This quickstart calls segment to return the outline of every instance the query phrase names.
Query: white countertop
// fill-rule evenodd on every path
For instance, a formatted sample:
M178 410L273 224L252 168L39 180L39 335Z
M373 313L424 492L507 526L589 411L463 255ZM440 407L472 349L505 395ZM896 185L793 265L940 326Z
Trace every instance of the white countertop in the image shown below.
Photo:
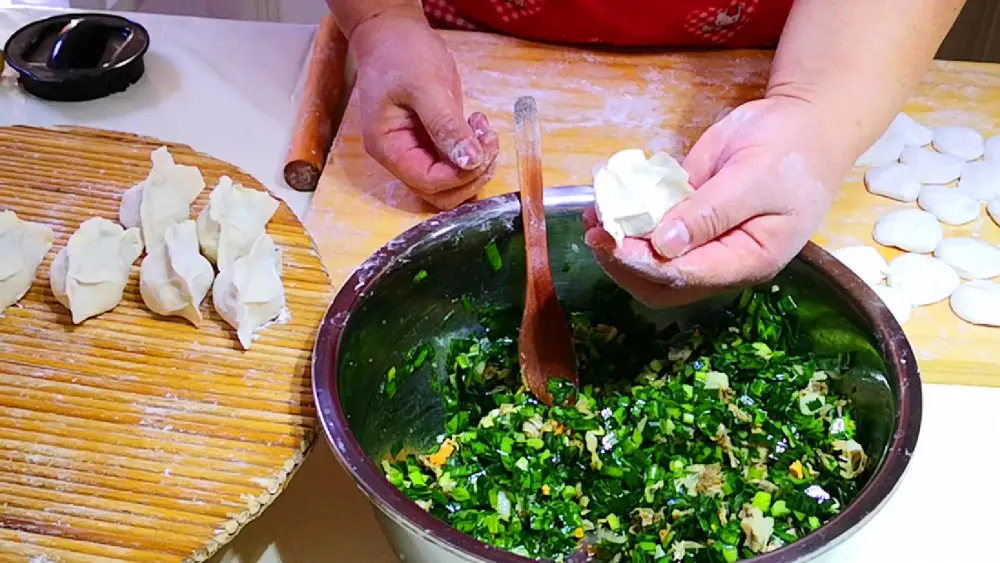
M243 168L287 201L301 217L308 205L309 197L285 188L280 177L297 105L295 95L313 34L311 27L280 24L237 22L138 14L132 16L148 28L152 38L146 77L126 92L101 100L77 104L43 102L21 93L9 73L0 82L0 125L80 125L120 130L182 143ZM991 482L1000 464L1000 389L925 385L923 426L920 441L906 477L890 503L856 535L818 560L822 563L890 563L908 561L971 562L998 560L989 539L995 533L994 514L1000 503L1000 488ZM216 560L228 562L304 562L387 563L396 561L361 494L324 445L320 444L279 499L256 521L250 524ZM53 13L45 10L0 10L0 42L21 25Z

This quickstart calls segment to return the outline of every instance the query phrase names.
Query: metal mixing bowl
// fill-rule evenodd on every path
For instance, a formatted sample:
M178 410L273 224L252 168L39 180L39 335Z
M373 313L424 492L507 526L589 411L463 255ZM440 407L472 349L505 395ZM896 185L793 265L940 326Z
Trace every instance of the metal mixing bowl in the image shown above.
M385 479L379 465L394 441L401 439L407 447L425 450L444 429L442 403L430 387L430 367L405 380L391 400L379 391L389 368L401 364L410 347L432 340L441 346L450 337L478 327L475 318L464 311L459 300L466 294L488 303L515 305L522 303L524 288L523 242L518 194L509 194L462 206L421 223L387 244L362 265L337 294L319 334L314 355L314 389L322 425L337 457L376 508L380 521L401 561L421 563L482 562L528 562L525 558L489 546L455 530L420 509ZM889 498L903 474L917 441L921 418L921 388L916 361L900 327L882 303L864 283L819 247L809 244L775 281L799 301L804 344L821 353L852 352L856 367L835 382L854 404L860 441L872 460L867 483L856 500L820 529L783 548L748 560L757 563L780 563L810 560L858 530ZM569 309L586 309L596 293L617 290L597 265L583 241L582 213L594 203L590 187L570 187L546 190L550 255L559 296ZM662 314L660 321L684 324L729 296ZM503 256L503 269L494 273L483 249L494 239ZM421 270L428 275L418 284L413 280Z

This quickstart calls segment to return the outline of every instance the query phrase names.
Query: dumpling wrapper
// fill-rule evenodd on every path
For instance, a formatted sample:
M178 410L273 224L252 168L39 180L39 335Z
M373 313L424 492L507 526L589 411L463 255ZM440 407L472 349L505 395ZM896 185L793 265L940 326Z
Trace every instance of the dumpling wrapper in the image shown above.
M119 214L120 223L127 228L140 227L143 241L147 249L155 249L163 244L166 232L173 224L186 220L190 217L190 206L207 185L198 167L176 164L167 147L160 147L151 153L152 167L146 179L127 190L123 196Z
M216 310L236 330L239 341L244 349L250 349L255 331L277 318L285 311L285 294L281 278L282 266L281 252L269 235L263 233L253 244L248 254L238 259L229 267L222 270L213 285L213 303Z
M203 318L199 307L213 284L215 272L208 260L200 254L195 221L187 220L171 226L166 232L164 245L152 250L143 260L140 269L140 293L146 306L154 313L165 316L179 316L198 326Z
M11 211L2 211L0 215L0 316L10 306L20 301L32 286L38 269L44 257L52 246L54 238L52 229L44 225L21 220Z
M641 149L629 149L618 152L609 159L607 163L596 170L594 178L595 207L603 228L621 245L626 237L643 237L651 234L667 212L678 203L691 195L694 191L688 182L688 174L675 159L664 153L657 153L648 159Z
M202 252L208 259L217 265L220 271L227 269L232 263L249 252L253 244L265 231L266 225L279 207L279 202L264 191L244 187L226 176L222 176L210 195L208 205L202 210L197 219L198 235Z
M73 324L78 324L89 318L113 309L119 304L128 281L130 267L142 252L143 245L138 228L125 229L106 219L96 217L86 220L53 260L50 271L50 285L57 300L71 311Z

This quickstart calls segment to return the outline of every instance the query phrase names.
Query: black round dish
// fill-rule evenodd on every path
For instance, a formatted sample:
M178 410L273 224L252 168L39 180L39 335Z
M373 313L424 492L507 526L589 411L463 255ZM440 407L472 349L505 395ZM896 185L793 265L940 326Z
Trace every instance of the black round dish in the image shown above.
M109 14L75 13L55 16L34 22L20 29L11 36L4 47L4 53L7 64L19 73L19 82L26 91L41 98L56 101L82 101L96 99L125 90L140 79L144 72L144 56L149 46L149 34L143 26L125 18Z

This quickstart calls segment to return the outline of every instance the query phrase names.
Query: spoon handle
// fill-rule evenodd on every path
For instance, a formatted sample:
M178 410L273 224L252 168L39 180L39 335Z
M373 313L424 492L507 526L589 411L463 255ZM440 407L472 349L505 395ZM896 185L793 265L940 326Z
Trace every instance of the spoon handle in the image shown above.
M527 299L532 300L551 290L553 284L548 261L548 255L541 159L540 132L536 102L533 97L525 96L516 101L514 114L515 130L515 141L521 194L522 220L524 224L525 243L527 255L527 277L529 284Z

